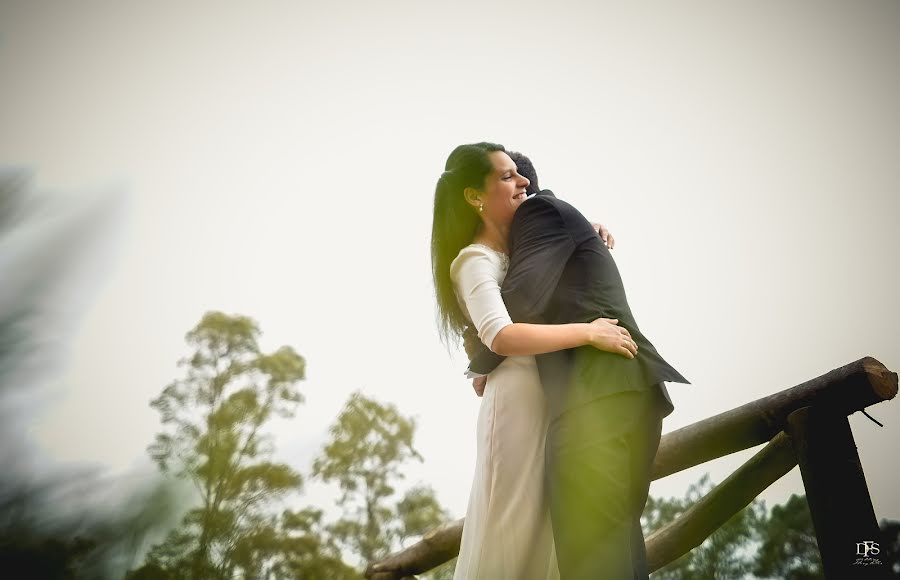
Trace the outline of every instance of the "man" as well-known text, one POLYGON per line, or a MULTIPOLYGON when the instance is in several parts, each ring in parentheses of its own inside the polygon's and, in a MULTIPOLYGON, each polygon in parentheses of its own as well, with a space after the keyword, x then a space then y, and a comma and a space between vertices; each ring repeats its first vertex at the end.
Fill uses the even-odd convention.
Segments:
MULTIPOLYGON (((586 322, 602 317, 618 320, 639 346, 634 359, 586 347, 538 355, 536 360, 547 399, 550 419, 545 448, 547 487, 561 580, 584 579, 630 580, 648 577, 644 540, 639 521, 647 498, 653 461, 660 439, 662 418, 673 410, 663 382, 688 382, 664 360, 638 328, 627 301, 622 281, 608 248, 582 214, 548 190, 540 191, 536 174, 528 157, 510 152, 520 174, 530 179, 529 193, 536 193, 517 209, 509 234, 510 265, 500 291, 513 322, 552 324, 586 322)), ((481 345, 470 363, 470 373, 487 374, 504 359, 481 345)))

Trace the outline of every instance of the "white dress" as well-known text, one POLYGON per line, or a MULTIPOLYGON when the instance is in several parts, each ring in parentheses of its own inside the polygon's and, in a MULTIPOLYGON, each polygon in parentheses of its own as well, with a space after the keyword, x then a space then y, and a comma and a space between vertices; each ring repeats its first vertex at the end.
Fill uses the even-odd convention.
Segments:
MULTIPOLYGON (((549 510, 544 491, 544 444, 548 421, 544 394, 533 355, 507 357, 488 377, 477 421, 477 458, 454 580, 554 580, 559 578, 551 528, 549 510)), ((456 294, 464 313, 474 324, 483 342, 490 345, 501 328, 512 323, 500 295, 500 287, 508 265, 507 256, 480 244, 471 244, 461 250, 451 266, 451 276, 456 294)))

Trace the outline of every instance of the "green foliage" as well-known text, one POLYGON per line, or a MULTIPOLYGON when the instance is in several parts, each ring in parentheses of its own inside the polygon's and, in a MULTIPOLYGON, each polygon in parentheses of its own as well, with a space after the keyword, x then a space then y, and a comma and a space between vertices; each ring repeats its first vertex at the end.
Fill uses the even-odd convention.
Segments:
MULTIPOLYGON (((653 574, 653 580, 721 580, 746 578, 754 567, 754 557, 752 544, 757 541, 761 522, 765 520, 765 506, 760 500, 754 500, 751 504, 730 519, 699 546, 653 574)), ((690 486, 684 499, 671 498, 667 499, 649 498, 642 520, 647 534, 671 522, 712 489, 713 485, 705 474, 698 482, 690 486)))
POLYGON ((883 519, 880 524, 880 528, 882 535, 883 549, 882 553, 879 557, 883 562, 892 577, 900 578, 900 521, 883 519))
POLYGON ((82 566, 89 553, 95 549, 96 543, 92 540, 85 539, 77 536, 71 539, 62 537, 15 537, 5 529, 0 539, 0 560, 4 571, 10 571, 16 568, 25 569, 35 578, 49 578, 61 580, 77 580, 81 575, 82 566))
MULTIPOLYGON (((101 195, 75 196, 38 189, 31 171, 4 165, 0 167, 0 442, 0 572, 0 577, 53 579, 121 577, 143 551, 144 543, 171 525, 172 505, 164 489, 145 482, 135 486, 130 480, 81 465, 53 461, 26 435, 48 403, 61 395, 48 379, 63 368, 70 341, 95 286, 107 262, 102 249, 116 245, 108 236, 116 226, 121 192, 108 191, 101 195)), ((71 430, 91 427, 75 422, 71 430)), ((121 412, 109 406, 109 413, 121 412)))
MULTIPOLYGON (((409 460, 422 460, 413 446, 414 421, 401 415, 394 405, 384 405, 354 392, 331 429, 330 439, 312 468, 315 475, 340 487, 343 517, 330 524, 323 523, 322 511, 310 508, 276 514, 271 509, 272 501, 301 488, 302 478, 296 471, 271 459, 273 445, 262 430, 273 416, 291 417, 302 398, 295 385, 304 378, 305 361, 287 346, 272 354, 261 353, 257 343, 259 328, 250 318, 210 312, 186 336, 193 353, 179 364, 186 370, 183 378, 170 384, 150 405, 159 411, 165 428, 148 450, 162 472, 191 481, 197 489, 201 504, 187 513, 180 526, 150 552, 146 565, 130 573, 129 578, 161 579, 236 578, 359 580, 360 573, 342 562, 342 546, 368 562, 388 553, 402 540, 423 534, 447 519, 430 487, 414 487, 395 505, 395 484, 403 478, 402 468, 409 460)), ((427 576, 438 580, 447 577, 450 566, 444 566, 427 576)))
POLYGON ((186 376, 168 385, 150 405, 159 411, 166 430, 158 435, 148 451, 162 471, 193 482, 200 497, 200 506, 189 511, 180 526, 150 552, 149 563, 167 571, 174 578, 231 578, 239 571, 250 578, 267 570, 271 578, 282 577, 274 570, 286 541, 283 521, 267 512, 270 502, 302 487, 302 476, 287 465, 270 461, 273 445, 262 429, 273 416, 291 417, 303 399, 296 386, 305 376, 305 360, 288 346, 270 354, 261 353, 257 341, 260 331, 252 318, 210 312, 185 336, 194 353, 180 362, 186 376))
POLYGON ((760 534, 763 540, 759 551, 754 573, 759 576, 778 578, 786 580, 808 580, 822 578, 824 573, 813 526, 811 515, 805 496, 792 495, 785 504, 773 506, 769 517, 760 522, 760 534))
POLYGON ((421 536, 437 527, 449 519, 448 514, 435 497, 433 487, 422 485, 409 489, 401 501, 397 505, 396 510, 400 525, 400 534, 402 542, 412 537, 421 536))
POLYGON ((280 570, 285 578, 300 578, 312 580, 357 580, 362 577, 355 569, 348 566, 342 561, 339 547, 329 535, 322 522, 322 512, 311 507, 297 512, 286 511, 282 516, 282 528, 284 532, 284 543, 282 553, 286 556, 280 564, 280 570))
MULTIPOLYGON (((653 580, 683 580, 708 579, 723 580, 753 578, 785 580, 815 580, 825 578, 810 511, 804 495, 792 495, 786 503, 774 506, 767 514, 764 504, 757 500, 731 519, 702 544, 681 558, 664 567, 652 575, 653 580)), ((709 491, 713 487, 707 475, 690 487, 684 499, 671 498, 667 499, 649 498, 642 520, 646 534, 671 522, 709 491)), ((882 551, 879 558, 888 570, 891 577, 900 577, 900 522, 883 519, 880 525, 882 536, 882 551)))
POLYGON ((125 580, 170 580, 174 577, 170 573, 158 565, 156 564, 145 564, 145 565, 135 570, 128 572, 125 577, 125 580))
MULTIPOLYGON (((224 577, 266 578, 273 580, 361 580, 361 574, 342 561, 339 548, 329 537, 322 524, 322 513, 318 510, 308 508, 297 512, 287 510, 277 517, 262 518, 253 529, 235 539, 231 555, 232 572, 224 577)), ((165 568, 156 563, 150 563, 130 573, 125 580, 178 580, 191 577, 193 571, 190 562, 182 559, 165 568)), ((179 534, 180 538, 174 538, 167 544, 177 552, 181 549, 179 545, 181 541, 191 542, 191 535, 179 534)), ((204 577, 215 577, 216 569, 207 569, 204 577)))
POLYGON ((401 538, 418 533, 432 522, 436 522, 442 512, 430 490, 423 488, 411 490, 397 508, 389 503, 395 493, 394 484, 403 478, 402 467, 407 461, 422 459, 413 446, 414 421, 401 415, 394 405, 380 403, 356 391, 350 398, 330 430, 330 437, 321 454, 314 462, 313 473, 324 481, 337 483, 342 491, 340 503, 345 515, 329 528, 342 545, 366 562, 371 562, 389 553, 401 538), (412 513, 418 506, 423 508, 422 515, 412 513))

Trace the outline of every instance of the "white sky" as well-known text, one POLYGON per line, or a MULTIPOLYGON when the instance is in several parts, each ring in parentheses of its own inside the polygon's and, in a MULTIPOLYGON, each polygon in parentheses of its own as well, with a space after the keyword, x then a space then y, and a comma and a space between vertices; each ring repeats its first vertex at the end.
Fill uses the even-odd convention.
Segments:
MULTIPOLYGON (((499 4, 400 2, 289 3, 2 1, 0 15, 0 160, 32 166, 42 186, 74 192, 112 181, 128 183, 128 218, 69 354, 63 381, 68 395, 34 420, 32 434, 41 447, 59 460, 98 462, 118 470, 148 465, 145 449, 160 425, 148 402, 179 373, 174 364, 186 351, 182 337, 208 309, 248 315, 260 322, 266 349, 290 343, 308 360, 307 401, 292 422, 278 426, 279 456, 306 473, 343 401, 357 388, 416 417, 424 465, 409 468, 409 482, 429 482, 455 516, 463 515, 474 462, 474 426, 479 402, 462 376, 465 359, 446 355, 435 330, 428 257, 433 188, 448 153, 458 143, 490 139, 532 156, 544 185, 609 227, 617 239, 616 256, 636 318, 664 356, 694 384, 670 388, 678 408, 663 428, 669 431, 809 379, 868 354, 900 370, 896 220, 900 209, 900 4, 894 1, 757 3, 683 2, 610 6, 593 2, 499 4)), ((899 475, 892 446, 900 434, 900 402, 872 408, 883 429, 857 414, 850 418, 878 517, 900 518, 899 475)), ((706 470, 719 482, 750 455, 748 451, 654 483, 654 494, 679 495, 706 470)), ((762 496, 772 503, 803 490, 798 468, 762 496)), ((313 484, 302 501, 327 507, 332 493, 313 484)))

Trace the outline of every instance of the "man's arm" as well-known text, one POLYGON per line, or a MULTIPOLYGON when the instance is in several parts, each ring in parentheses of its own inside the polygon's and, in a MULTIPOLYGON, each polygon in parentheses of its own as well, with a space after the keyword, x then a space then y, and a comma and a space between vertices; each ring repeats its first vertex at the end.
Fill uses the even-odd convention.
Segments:
POLYGON ((545 312, 565 267, 575 248, 575 243, 556 207, 549 201, 538 196, 522 204, 518 209, 510 234, 510 243, 512 255, 507 275, 500 290, 511 319, 515 322, 543 323, 545 312))
MULTIPOLYGON (((615 240, 606 227, 602 224, 594 222, 590 222, 592 226, 607 247, 611 250, 615 247, 615 240)), ((552 197, 556 197, 552 191, 547 189, 548 190, 542 190, 534 195, 542 195, 552 197)))
POLYGON ((470 361, 468 369, 470 373, 474 373, 482 375, 487 375, 497 367, 506 357, 497 354, 492 351, 479 339, 474 327, 468 326, 464 335, 464 346, 470 361))
MULTIPOLYGON (((517 211, 530 210, 516 219, 520 227, 510 234, 516 248, 503 288, 503 297, 512 318, 515 322, 540 322, 534 315, 516 306, 516 314, 507 299, 508 294, 521 305, 527 305, 531 299, 536 301, 533 310, 542 313, 558 281, 566 262, 574 249, 574 245, 556 209, 548 204, 541 208, 536 207, 541 203, 536 201, 531 204, 523 204, 517 211), (534 260, 534 256, 545 250, 551 252, 547 255, 566 256, 555 260, 556 271, 551 280, 542 274, 542 268, 531 264, 522 269, 521 265, 534 260), (529 277, 536 277, 545 287, 534 287, 532 292, 526 292, 529 277), (530 259, 526 260, 521 249, 527 249, 530 259), (543 295, 543 303, 537 303, 537 295, 543 295)), ((472 329, 471 334, 464 335, 464 346, 470 360, 469 373, 485 375, 494 370, 506 358, 495 353, 482 343, 472 329)), ((593 224, 601 238, 612 248, 614 240, 606 228, 599 224, 593 224)), ((550 190, 542 190, 537 196, 556 197, 550 190)), ((473 383, 477 392, 479 387, 473 383)))
MULTIPOLYGON (((544 190, 518 208, 510 235, 510 244, 513 249, 511 262, 501 289, 501 293, 511 318, 515 322, 542 323, 541 316, 557 284, 566 262, 574 249, 574 242, 565 228, 561 217, 555 207, 540 198, 544 196, 556 197, 548 190, 544 190)), ((470 358, 469 373, 487 374, 497 367, 505 358, 495 353, 478 341, 471 349, 474 353, 467 349, 470 358)))
MULTIPOLYGON (((492 351, 479 340, 474 341, 464 336, 464 343, 470 362, 468 369, 469 373, 473 373, 485 375, 494 370, 506 357, 497 354, 492 351)), ((538 196, 544 196, 555 197, 552 191, 548 190, 542 190, 535 195, 538 196)), ((506 279, 508 280, 513 271, 511 262, 506 279)), ((517 209, 522 212, 526 204, 517 209)), ((506 288, 506 282, 504 282, 502 288, 506 288)), ((504 302, 506 302, 505 295, 504 296, 504 302)), ((514 316, 512 320, 516 320, 514 316)), ((475 337, 477 340, 477 333, 475 337)))

